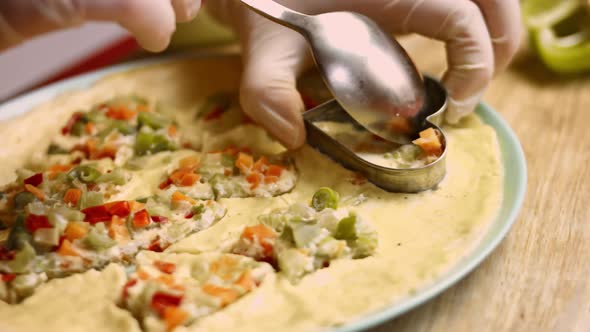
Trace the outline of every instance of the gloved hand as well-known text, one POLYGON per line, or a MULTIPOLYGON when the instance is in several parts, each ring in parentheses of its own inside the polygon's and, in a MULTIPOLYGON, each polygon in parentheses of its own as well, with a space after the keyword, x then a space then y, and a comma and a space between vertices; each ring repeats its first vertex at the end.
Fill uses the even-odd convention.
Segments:
MULTIPOLYGON (((446 118, 448 122, 455 123, 473 110, 494 74, 505 68, 518 48, 521 26, 518 0, 487 1, 482 0, 274 0, 294 10, 309 14, 340 10, 359 12, 377 21, 386 31, 397 34, 416 33, 446 42, 448 68, 442 80, 450 95, 449 107, 446 118)), ((302 37, 295 32, 267 20, 249 10, 237 0, 216 0, 207 3, 213 13, 224 21, 233 25, 240 36, 245 66, 240 95, 243 108, 248 115, 264 126, 278 139, 289 148, 297 148, 305 142, 305 132, 301 114, 305 107, 294 85, 298 75, 312 64, 306 43, 302 37)))
POLYGON ((0 0, 0 50, 17 44, 27 39, 46 32, 78 25, 88 20, 99 21, 114 21, 130 31, 137 39, 141 46, 150 51, 160 51, 166 48, 175 29, 175 22, 188 21, 195 17, 201 6, 201 0, 0 0))

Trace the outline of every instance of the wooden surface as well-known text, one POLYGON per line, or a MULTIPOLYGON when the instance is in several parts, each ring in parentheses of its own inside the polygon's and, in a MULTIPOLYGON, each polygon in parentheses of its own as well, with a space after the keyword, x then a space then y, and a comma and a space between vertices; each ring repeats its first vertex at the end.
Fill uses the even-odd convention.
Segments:
MULTIPOLYGON (((507 120, 521 141, 528 162, 528 184, 526 198, 517 222, 506 238, 492 255, 469 276, 432 301, 385 325, 376 328, 371 332, 400 331, 590 331, 590 166, 590 75, 565 79, 550 73, 524 46, 510 68, 495 79, 484 99, 507 120)), ((439 75, 444 69, 444 51, 439 44, 422 39, 411 38, 402 42, 422 70, 439 75)))

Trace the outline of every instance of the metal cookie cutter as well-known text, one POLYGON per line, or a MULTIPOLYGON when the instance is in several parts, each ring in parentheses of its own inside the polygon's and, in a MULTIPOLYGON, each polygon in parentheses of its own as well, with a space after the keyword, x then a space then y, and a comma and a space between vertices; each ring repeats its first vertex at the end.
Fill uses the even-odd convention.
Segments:
POLYGON ((388 191, 397 192, 413 193, 435 188, 445 175, 445 162, 447 147, 447 142, 444 133, 439 126, 442 124, 444 113, 447 107, 447 93, 440 83, 432 78, 425 76, 424 81, 426 93, 426 101, 423 107, 427 111, 425 117, 421 122, 422 130, 431 127, 439 130, 442 136, 443 153, 437 160, 423 167, 402 169, 380 166, 367 161, 330 136, 314 124, 315 122, 326 121, 345 123, 351 123, 360 130, 367 130, 357 122, 333 99, 308 111, 303 114, 307 135, 307 143, 335 160, 346 168, 358 172, 376 185, 388 191))

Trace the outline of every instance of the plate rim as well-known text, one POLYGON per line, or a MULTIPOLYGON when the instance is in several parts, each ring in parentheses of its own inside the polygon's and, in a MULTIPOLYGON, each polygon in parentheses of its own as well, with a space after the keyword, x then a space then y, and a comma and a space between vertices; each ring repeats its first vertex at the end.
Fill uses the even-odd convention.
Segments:
MULTIPOLYGON (((527 165, 525 156, 518 137, 503 117, 485 102, 481 102, 475 113, 487 124, 491 126, 498 137, 503 161, 504 179, 502 209, 509 205, 505 219, 498 216, 490 225, 478 244, 454 266, 450 268, 438 278, 412 295, 396 301, 373 312, 360 316, 356 320, 338 327, 326 329, 335 332, 349 332, 365 330, 384 323, 398 317, 436 297, 463 279, 484 261, 501 243, 517 220, 525 198, 527 183, 527 165), (506 202, 506 183, 510 173, 513 177, 513 200, 506 202), (502 227, 486 242, 485 238, 493 232, 493 227, 496 223, 502 227), (506 164, 509 159, 513 164, 506 164)), ((216 57, 233 57, 239 55, 237 51, 204 50, 204 51, 161 56, 140 60, 131 61, 103 68, 62 80, 17 96, 0 103, 0 123, 29 112, 42 103, 49 101, 65 93, 88 88, 106 76, 112 74, 151 65, 157 65, 180 60, 185 60, 216 57)))

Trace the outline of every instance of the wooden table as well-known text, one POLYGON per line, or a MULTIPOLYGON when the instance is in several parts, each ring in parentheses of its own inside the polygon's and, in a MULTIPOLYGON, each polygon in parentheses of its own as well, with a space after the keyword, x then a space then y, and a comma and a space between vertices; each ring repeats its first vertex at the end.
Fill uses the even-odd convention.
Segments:
MULTIPOLYGON (((518 220, 506 238, 492 255, 470 275, 435 299, 399 318, 372 330, 372 332, 397 331, 590 331, 590 127, 590 76, 564 79, 550 73, 524 45, 510 68, 495 78, 484 99, 505 118, 520 138, 528 163, 528 185, 526 198, 518 220)), ((419 38, 412 37, 401 41, 421 69, 439 75, 445 69, 444 51, 438 43, 419 38)))

